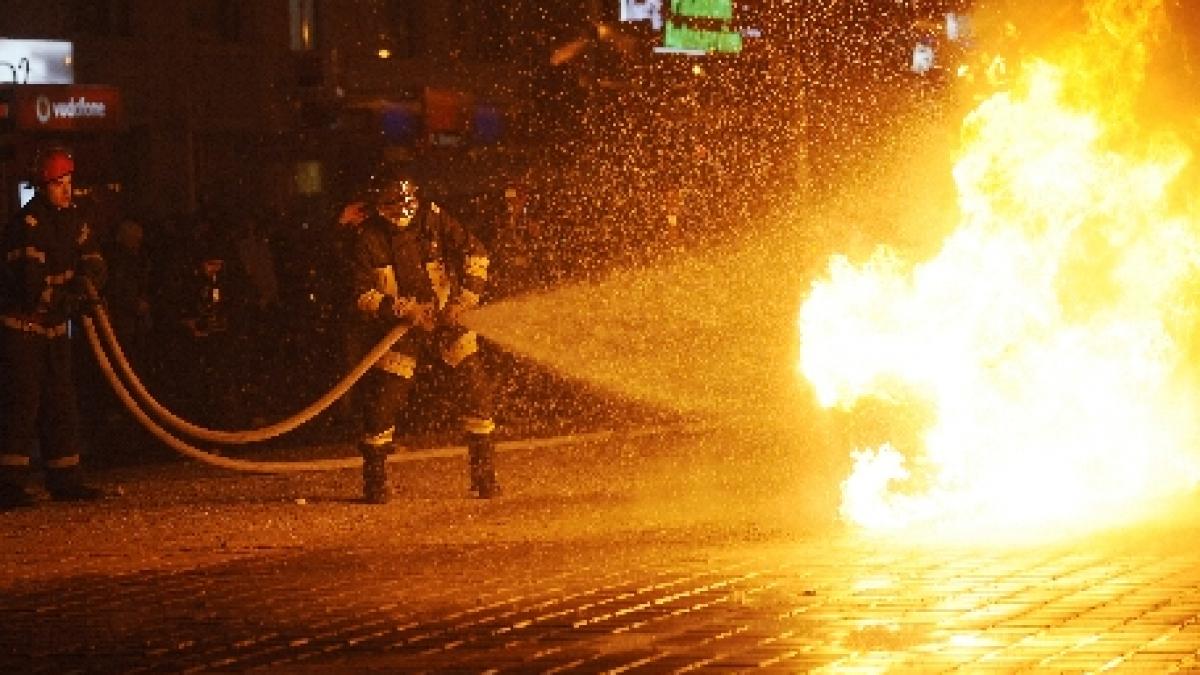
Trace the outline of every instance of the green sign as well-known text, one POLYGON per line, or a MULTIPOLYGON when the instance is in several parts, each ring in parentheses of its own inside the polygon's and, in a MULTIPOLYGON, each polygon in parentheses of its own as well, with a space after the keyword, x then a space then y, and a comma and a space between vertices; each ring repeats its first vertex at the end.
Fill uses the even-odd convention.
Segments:
POLYGON ((676 16, 732 20, 733 16, 733 0, 671 0, 671 11, 676 16))
POLYGON ((668 22, 665 27, 663 42, 664 47, 673 49, 712 52, 718 52, 739 53, 742 49, 742 36, 739 32, 732 30, 699 30, 668 22))

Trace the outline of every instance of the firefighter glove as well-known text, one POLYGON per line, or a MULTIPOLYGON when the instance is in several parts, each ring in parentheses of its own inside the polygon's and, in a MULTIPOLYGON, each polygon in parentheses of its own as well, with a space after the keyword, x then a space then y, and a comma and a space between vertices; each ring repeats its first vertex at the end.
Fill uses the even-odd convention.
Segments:
POLYGON ((57 318, 65 319, 89 312, 100 303, 98 297, 92 292, 86 279, 80 276, 75 276, 55 293, 51 302, 51 314, 57 318))
POLYGON ((441 322, 448 325, 457 326, 461 324, 462 317, 469 308, 464 303, 454 302, 447 305, 443 310, 441 316, 441 322))
POLYGON ((480 303, 480 298, 478 294, 465 290, 463 290, 446 305, 442 312, 442 321, 447 324, 452 325, 461 325, 463 316, 469 311, 477 307, 480 303))

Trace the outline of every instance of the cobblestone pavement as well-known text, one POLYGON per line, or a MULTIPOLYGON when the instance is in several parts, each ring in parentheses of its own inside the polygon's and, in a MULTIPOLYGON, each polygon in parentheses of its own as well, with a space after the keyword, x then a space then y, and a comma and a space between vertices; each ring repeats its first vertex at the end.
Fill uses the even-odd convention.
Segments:
POLYGON ((915 547, 867 540, 836 527, 813 459, 758 439, 706 433, 502 453, 506 495, 491 502, 466 500, 463 460, 442 457, 394 466, 400 498, 380 508, 354 502, 358 482, 352 472, 272 477, 232 474, 182 462, 104 472, 98 478, 122 496, 97 506, 45 505, 2 515, 0 672, 282 671, 287 672, 723 672, 748 670, 854 672, 1164 672, 1200 670, 1200 559, 1190 525, 1159 523, 1104 538, 1011 550, 915 547))

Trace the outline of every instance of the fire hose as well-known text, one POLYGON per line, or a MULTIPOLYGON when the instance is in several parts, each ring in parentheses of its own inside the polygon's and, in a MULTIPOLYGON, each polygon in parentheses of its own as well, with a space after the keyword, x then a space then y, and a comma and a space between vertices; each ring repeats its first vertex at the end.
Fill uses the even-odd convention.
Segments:
MULTIPOLYGON (((117 340, 103 307, 96 305, 95 315, 117 362, 116 370, 104 348, 92 317, 86 315, 83 320, 85 331, 100 368, 116 395, 140 424, 159 440, 180 454, 206 464, 235 471, 270 474, 327 471, 360 468, 362 457, 285 461, 266 461, 232 458, 191 445, 165 429, 148 414, 121 379, 122 374, 138 396, 155 414, 179 430, 205 440, 237 444, 269 439, 292 430, 316 416, 346 392, 408 329, 404 326, 396 327, 376 345, 357 366, 322 397, 291 418, 260 429, 234 432, 205 429, 181 419, 160 405, 145 388, 135 374, 117 340)), ((601 431, 548 438, 501 442, 497 449, 539 449, 575 443, 605 441, 616 437, 631 438, 661 434, 664 428, 650 427, 629 431, 601 431)), ((389 463, 455 456, 466 452, 463 447, 446 447, 388 456, 389 463)))
MULTIPOLYGON (((399 339, 407 332, 407 326, 398 326, 380 341, 355 368, 322 397, 292 417, 261 429, 229 432, 202 428, 177 417, 158 403, 143 386, 130 366, 116 339, 103 307, 97 306, 95 313, 106 339, 112 348, 118 367, 138 396, 159 417, 177 429, 200 439, 233 444, 247 443, 269 439, 287 432, 312 419, 340 397, 399 339)), ((193 446, 172 434, 150 417, 116 372, 102 344, 92 317, 84 316, 84 325, 87 336, 98 363, 114 392, 139 423, 161 441, 181 454, 205 463, 223 468, 247 472, 270 473, 325 471, 360 467, 361 457, 300 461, 260 461, 232 458, 193 446)))
MULTIPOLYGON (((203 428, 178 417, 161 405, 145 388, 132 369, 120 346, 106 313, 102 307, 97 307, 96 318, 105 342, 111 350, 118 369, 140 401, 152 412, 177 430, 201 440, 227 444, 245 444, 268 440, 293 430, 315 417, 344 395, 389 348, 407 332, 408 327, 403 325, 397 326, 372 349, 355 368, 322 397, 291 417, 260 429, 237 431, 226 431, 203 428)), ((93 343, 94 350, 98 347, 93 343)))

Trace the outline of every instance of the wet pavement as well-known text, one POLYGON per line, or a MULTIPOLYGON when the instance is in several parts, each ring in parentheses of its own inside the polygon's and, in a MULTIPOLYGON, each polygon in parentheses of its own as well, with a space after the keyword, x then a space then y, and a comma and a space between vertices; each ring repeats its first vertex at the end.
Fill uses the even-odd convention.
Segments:
MULTIPOLYGON (((41 504, 37 508, 0 514, 0 612, 0 672, 280 671, 285 672, 723 672, 753 670, 780 672, 1183 672, 1200 670, 1200 561, 1194 527, 1161 523, 1101 538, 1010 549, 910 546, 864 538, 840 527, 833 516, 831 480, 815 459, 762 435, 711 430, 572 440, 538 447, 506 449, 499 457, 506 495, 493 501, 467 500, 465 459, 450 452, 392 464, 399 497, 385 507, 359 504, 355 472, 267 476, 233 473, 182 461, 99 471, 98 481, 120 495, 98 505, 41 504)), ((305 453, 335 454, 348 448, 319 448, 305 453)))

